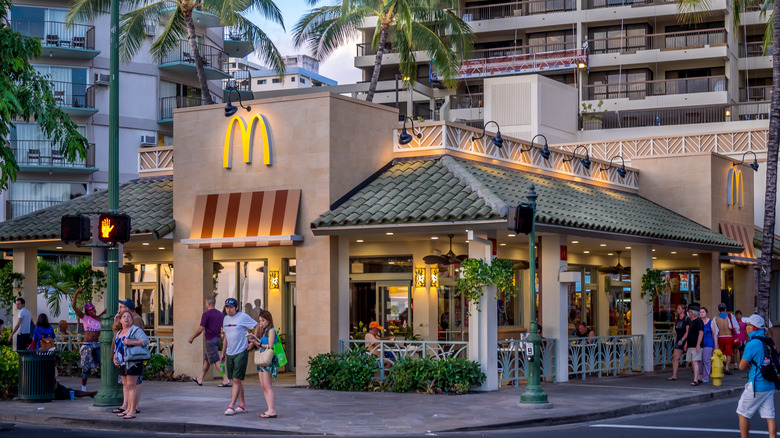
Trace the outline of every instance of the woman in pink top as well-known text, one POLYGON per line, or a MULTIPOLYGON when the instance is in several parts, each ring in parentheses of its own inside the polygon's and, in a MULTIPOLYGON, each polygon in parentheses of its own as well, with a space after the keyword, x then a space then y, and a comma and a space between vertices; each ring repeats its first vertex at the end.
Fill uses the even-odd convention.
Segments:
POLYGON ((72 301, 72 306, 77 316, 81 320, 84 330, 84 342, 80 349, 80 353, 82 372, 82 391, 87 391, 86 386, 88 378, 92 370, 98 369, 100 364, 100 345, 99 340, 101 324, 100 321, 100 315, 104 314, 105 310, 98 316, 94 305, 90 302, 85 303, 83 312, 77 304, 77 297, 83 291, 80 287, 74 294, 72 301))

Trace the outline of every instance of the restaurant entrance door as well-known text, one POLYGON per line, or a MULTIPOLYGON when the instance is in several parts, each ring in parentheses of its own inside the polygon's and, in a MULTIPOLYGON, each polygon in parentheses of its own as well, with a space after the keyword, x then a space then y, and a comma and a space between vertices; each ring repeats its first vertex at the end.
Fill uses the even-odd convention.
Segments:
POLYGON ((294 372, 296 367, 295 354, 296 341, 295 337, 296 313, 297 289, 296 282, 285 282, 285 287, 283 297, 284 315, 282 333, 284 336, 284 346, 288 361, 286 366, 288 371, 294 372))
POLYGON ((385 329, 381 336, 393 335, 399 336, 404 326, 412 323, 412 316, 411 281, 400 280, 398 281, 358 282, 351 283, 351 303, 350 316, 351 331, 356 331, 361 323, 366 327, 373 321, 377 321, 385 329))

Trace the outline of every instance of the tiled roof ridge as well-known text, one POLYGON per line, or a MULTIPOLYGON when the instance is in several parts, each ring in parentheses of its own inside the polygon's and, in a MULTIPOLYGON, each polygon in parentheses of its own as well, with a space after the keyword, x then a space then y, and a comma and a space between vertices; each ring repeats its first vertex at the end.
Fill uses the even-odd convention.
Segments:
POLYGON ((506 216, 509 207, 502 198, 497 195, 488 187, 459 163, 456 159, 448 155, 443 155, 440 160, 443 165, 463 184, 470 188, 481 197, 484 201, 491 209, 502 217, 506 216))

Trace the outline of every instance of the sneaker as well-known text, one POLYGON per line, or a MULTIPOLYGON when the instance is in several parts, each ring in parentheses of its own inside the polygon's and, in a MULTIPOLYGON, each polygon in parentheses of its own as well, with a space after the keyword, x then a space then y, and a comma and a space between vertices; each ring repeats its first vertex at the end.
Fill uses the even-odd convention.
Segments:
POLYGON ((224 414, 228 416, 234 415, 236 414, 236 410, 232 407, 228 407, 224 414))
POLYGON ((244 407, 239 405, 239 406, 236 407, 235 410, 236 413, 243 413, 247 411, 244 407))

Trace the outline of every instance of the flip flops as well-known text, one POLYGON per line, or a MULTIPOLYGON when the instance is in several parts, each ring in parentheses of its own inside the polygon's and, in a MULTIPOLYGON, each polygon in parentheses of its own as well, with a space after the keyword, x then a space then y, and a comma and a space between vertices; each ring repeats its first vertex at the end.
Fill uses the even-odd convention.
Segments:
POLYGON ((701 385, 701 382, 697 381, 695 381, 690 383, 690 386, 697 386, 701 385))
POLYGON ((232 384, 220 384, 216 386, 219 387, 224 388, 228 388, 232 387, 232 384))
POLYGON ((192 380, 195 383, 199 386, 202 386, 202 383, 200 382, 198 382, 197 378, 193 377, 192 380))
POLYGON ((269 415, 265 413, 263 413, 258 416, 261 418, 277 418, 277 416, 276 414, 272 415, 269 415))

